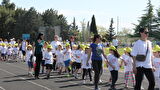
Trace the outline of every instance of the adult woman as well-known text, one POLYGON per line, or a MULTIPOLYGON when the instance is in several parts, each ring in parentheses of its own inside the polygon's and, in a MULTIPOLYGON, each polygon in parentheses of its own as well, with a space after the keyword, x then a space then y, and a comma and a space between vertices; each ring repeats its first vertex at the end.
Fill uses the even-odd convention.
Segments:
POLYGON ((101 36, 99 35, 94 35, 93 42, 90 46, 89 52, 90 51, 87 62, 89 61, 91 53, 92 51, 91 61, 92 59, 92 65, 95 75, 94 76, 94 80, 95 90, 99 90, 98 85, 99 80, 101 75, 100 75, 102 68, 102 54, 105 58, 106 59, 107 59, 106 55, 104 53, 102 45, 98 44, 101 42, 101 36))
POLYGON ((43 35, 41 32, 38 36, 37 40, 35 42, 35 52, 36 62, 35 75, 35 79, 39 79, 40 65, 43 57, 42 52, 43 46, 44 44, 43 35))
POLYGON ((152 60, 153 62, 152 57, 152 45, 151 41, 148 40, 149 33, 147 28, 141 28, 139 29, 140 39, 136 41, 133 47, 133 52, 132 50, 131 54, 133 57, 133 72, 135 73, 135 77, 136 81, 135 88, 133 89, 137 90, 141 90, 141 85, 144 75, 145 75, 148 80, 149 83, 148 90, 154 90, 155 84, 155 79, 154 77, 152 63, 153 63, 152 60))

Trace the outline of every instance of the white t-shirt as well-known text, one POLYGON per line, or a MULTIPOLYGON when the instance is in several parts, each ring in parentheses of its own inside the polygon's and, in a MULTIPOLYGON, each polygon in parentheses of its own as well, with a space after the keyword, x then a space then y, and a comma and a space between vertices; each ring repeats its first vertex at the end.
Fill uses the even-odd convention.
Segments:
POLYGON ((86 63, 87 65, 88 54, 83 54, 82 60, 82 64, 81 68, 87 69, 91 68, 91 57, 88 62, 89 64, 87 67, 86 63))
POLYGON ((14 47, 13 50, 13 54, 18 54, 19 50, 19 48, 18 47, 14 47))
POLYGON ((133 65, 133 61, 132 57, 131 57, 127 55, 123 54, 122 57, 122 58, 124 62, 124 70, 125 72, 129 71, 133 71, 133 67, 132 63, 133 65))
POLYGON ((4 41, 5 44, 8 44, 8 41, 4 41))
POLYGON ((61 45, 61 42, 59 41, 52 41, 51 44, 53 48, 52 51, 54 53, 56 53, 56 48, 58 48, 58 45, 61 45))
POLYGON ((155 75, 156 76, 160 76, 160 58, 154 58, 153 61, 153 65, 155 68, 154 76, 155 75))
POLYGON ((11 41, 10 44, 14 45, 16 42, 17 41, 11 41))
MULTIPOLYGON (((108 58, 108 62, 114 66, 116 68, 113 70, 119 70, 119 67, 118 58, 111 54, 110 54, 106 57, 108 58)), ((109 64, 108 70, 109 68, 109 71, 112 71, 113 69, 109 64)))
POLYGON ((42 60, 46 60, 44 58, 45 54, 47 51, 46 47, 45 49, 44 47, 42 50, 43 57, 42 60))
POLYGON ((76 58, 76 51, 78 50, 72 50, 72 60, 76 61, 75 60, 76 58))
POLYGON ((45 64, 53 64, 53 56, 52 52, 46 52, 44 56, 45 62, 45 64))
POLYGON ((1 45, 0 47, 0 54, 1 52, 1 51, 3 47, 1 45))
POLYGON ((147 59, 143 62, 139 61, 136 60, 136 67, 153 68, 152 67, 152 62, 151 58, 153 54, 152 53, 152 44, 149 40, 146 42, 141 40, 137 40, 139 41, 136 41, 133 47, 131 54, 133 56, 137 56, 139 54, 146 55, 147 47, 147 42, 148 44, 148 52, 146 58, 147 59))
POLYGON ((25 51, 26 49, 26 42, 24 41, 22 41, 22 50, 25 51))
POLYGON ((71 49, 70 49, 66 52, 66 50, 63 51, 63 54, 64 54, 64 61, 71 59, 72 53, 71 49), (65 52, 66 52, 66 53, 65 52))
POLYGON ((0 41, 0 44, 4 42, 2 41, 0 41))
POLYGON ((26 62, 31 61, 30 59, 33 54, 32 50, 26 50, 26 62))
POLYGON ((82 58, 84 54, 85 53, 81 50, 76 50, 75 55, 76 57, 76 61, 74 62, 81 63, 82 62, 82 58))
POLYGON ((118 40, 117 39, 113 39, 112 42, 113 46, 118 46, 118 40))
POLYGON ((58 50, 56 51, 57 63, 63 63, 64 57, 63 51, 62 50, 60 51, 58 50))
POLYGON ((12 50, 13 50, 11 47, 7 49, 7 55, 11 55, 12 54, 12 50))
POLYGON ((2 47, 1 52, 2 54, 6 54, 7 52, 7 47, 2 47))

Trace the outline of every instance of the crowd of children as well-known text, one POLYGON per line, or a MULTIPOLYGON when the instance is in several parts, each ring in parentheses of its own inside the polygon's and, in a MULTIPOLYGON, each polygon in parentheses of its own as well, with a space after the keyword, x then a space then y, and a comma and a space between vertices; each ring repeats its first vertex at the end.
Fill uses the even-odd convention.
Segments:
MULTIPOLYGON (((76 45, 72 45, 72 50, 69 43, 63 44, 62 43, 57 46, 59 47, 56 47, 55 58, 53 55, 52 51, 53 47, 47 42, 46 41, 43 47, 43 52, 42 69, 42 73, 46 73, 46 78, 49 79, 53 68, 53 63, 55 59, 56 61, 56 71, 57 69, 59 75, 66 71, 67 75, 68 76, 72 75, 76 78, 74 79, 79 79, 80 75, 79 77, 78 72, 82 72, 81 77, 82 75, 81 79, 82 79, 84 84, 85 84, 87 79, 87 75, 89 75, 89 80, 92 84, 93 83, 92 76, 92 61, 90 57, 88 57, 89 55, 89 50, 90 46, 88 44, 84 45, 85 44, 76 45), (88 58, 90 58, 89 60, 88 62, 88 58)), ((111 88, 114 89, 115 87, 115 83, 117 82, 118 78, 118 73, 120 68, 124 66, 124 77, 125 87, 128 88, 129 86, 129 79, 131 79, 133 87, 135 84, 135 78, 132 67, 133 61, 131 54, 132 49, 129 47, 124 48, 124 53, 121 57, 120 54, 118 52, 116 47, 112 46, 110 46, 109 49, 109 55, 107 55, 107 60, 104 60, 104 62, 107 62, 108 69, 110 72, 111 76, 110 78, 112 83, 111 84, 111 88)), ((6 61, 13 60, 17 61, 19 57, 21 45, 20 45, 17 43, 12 44, 7 42, 6 39, 4 42, 1 38, 0 41, 0 60, 2 61, 6 61)), ((34 64, 35 60, 34 53, 34 46, 29 44, 24 47, 23 48, 22 52, 24 53, 25 51, 25 62, 27 63, 28 67, 28 74, 29 76, 33 76, 34 72, 34 64)), ((154 73, 156 82, 160 89, 160 48, 157 44, 153 49, 153 64, 155 72, 154 73)), ((22 59, 24 58, 19 58, 22 59)))

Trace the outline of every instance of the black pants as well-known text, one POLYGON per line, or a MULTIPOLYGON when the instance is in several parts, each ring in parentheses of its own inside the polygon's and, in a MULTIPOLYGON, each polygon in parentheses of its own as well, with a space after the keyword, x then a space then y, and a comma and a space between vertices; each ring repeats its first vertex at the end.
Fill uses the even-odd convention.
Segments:
POLYGON ((111 87, 115 87, 115 84, 118 78, 118 71, 117 70, 114 70, 110 71, 112 79, 112 83, 111 87))
POLYGON ((102 60, 92 60, 92 65, 95 75, 94 76, 94 80, 95 88, 99 87, 98 86, 98 83, 101 75, 102 69, 102 60))
POLYGON ((135 89, 133 90, 141 90, 141 85, 144 75, 144 73, 149 82, 148 90, 154 90, 155 82, 155 80, 153 72, 151 68, 137 67, 137 74, 135 75, 136 81, 135 89))
MULTIPOLYGON (((56 60, 54 60, 53 63, 53 69, 55 72, 56 68, 56 60)), ((55 52, 54 54, 53 52, 53 57, 56 58, 55 52)))
POLYGON ((36 57, 36 62, 35 73, 35 77, 38 77, 39 75, 40 70, 40 66, 42 59, 42 54, 37 54, 35 55, 36 57))
POLYGON ((84 81, 85 77, 85 75, 86 77, 88 73, 90 80, 91 82, 92 80, 91 69, 83 69, 83 73, 82 78, 84 81))

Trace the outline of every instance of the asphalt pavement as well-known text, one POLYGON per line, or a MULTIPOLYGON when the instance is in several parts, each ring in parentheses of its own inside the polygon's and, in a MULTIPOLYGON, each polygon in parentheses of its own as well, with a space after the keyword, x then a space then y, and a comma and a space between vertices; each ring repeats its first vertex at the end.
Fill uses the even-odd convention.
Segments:
MULTIPOLYGON (((94 90, 94 88, 93 84, 89 82, 89 80, 85 83, 87 84, 83 84, 83 82, 81 79, 81 75, 79 75, 79 79, 75 79, 74 77, 67 77, 65 73, 61 75, 58 75, 58 73, 54 72, 51 73, 51 76, 49 80, 45 79, 46 75, 44 74, 40 74, 40 79, 36 79, 35 81, 34 77, 29 77, 28 75, 27 68, 28 70, 26 63, 24 62, 4 62, 0 61, 0 90, 94 90)), ((110 79, 110 74, 108 70, 106 69, 104 69, 103 74, 101 78, 102 82, 103 81, 99 86, 101 89, 102 90, 109 90, 110 86, 109 77, 110 79)), ((124 86, 124 74, 122 70, 120 70, 119 73, 119 77, 117 82, 116 85, 117 90, 133 90, 133 88, 125 89, 124 86)), ((148 84, 147 80, 145 78, 142 83, 144 90, 147 90, 148 84)), ((132 86, 132 84, 129 85, 132 86)))

